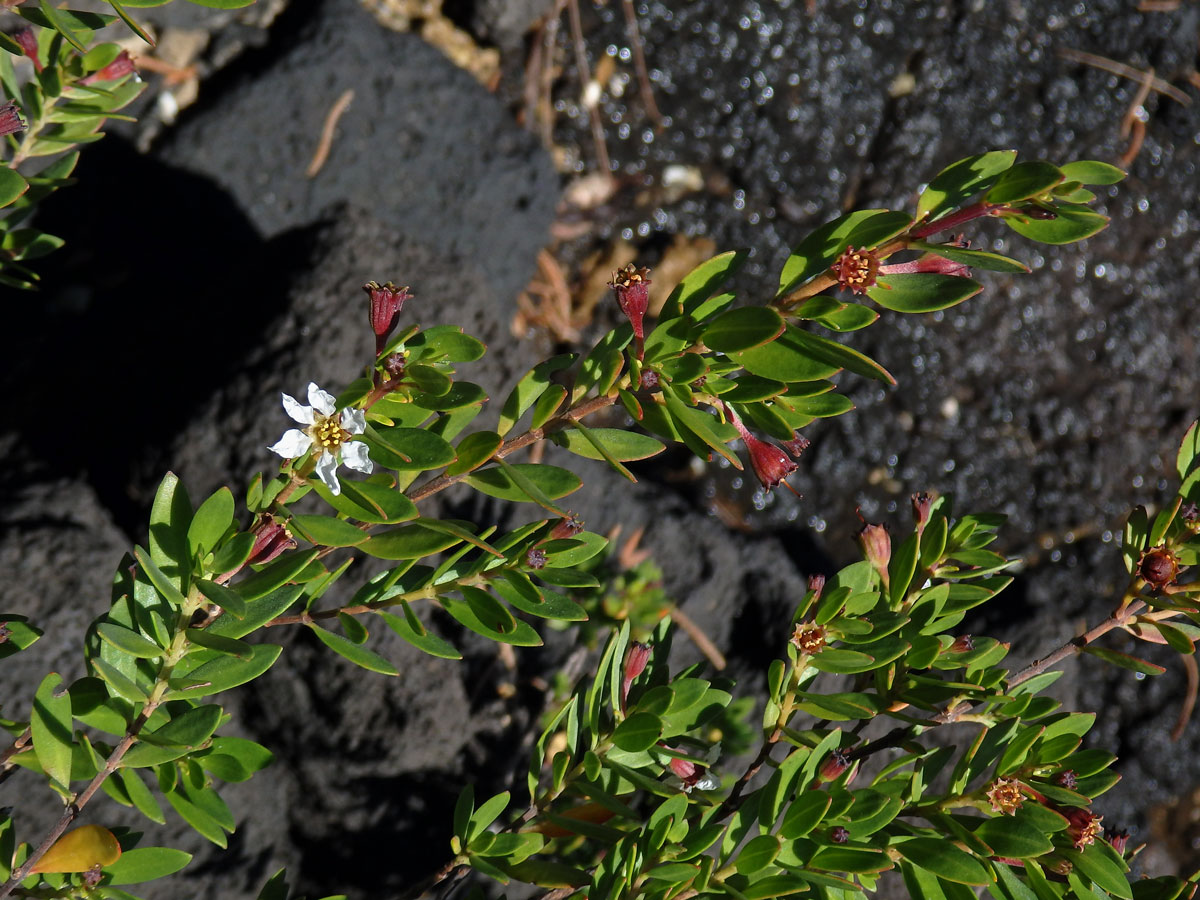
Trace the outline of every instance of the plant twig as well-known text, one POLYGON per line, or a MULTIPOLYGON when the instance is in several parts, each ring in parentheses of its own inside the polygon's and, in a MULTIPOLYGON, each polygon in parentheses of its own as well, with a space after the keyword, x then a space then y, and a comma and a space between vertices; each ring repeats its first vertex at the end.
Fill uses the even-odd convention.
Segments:
POLYGON ((348 109, 354 97, 354 89, 346 89, 333 104, 326 115, 316 150, 306 172, 307 177, 312 178, 317 175, 326 162, 329 156, 337 125, 340 119, 348 109))
POLYGON ((607 176, 611 176, 611 163, 607 149, 603 123, 600 118, 598 103, 588 103, 586 97, 589 86, 592 82, 592 74, 588 63, 579 12, 578 0, 568 0, 567 5, 578 74, 580 81, 583 104, 588 111, 597 159, 597 165, 601 172, 607 176))
MULTIPOLYGON (((549 420, 540 428, 532 429, 517 437, 504 442, 491 458, 502 459, 519 450, 543 440, 547 436, 593 413, 616 403, 617 398, 613 396, 600 396, 587 401, 549 420)), ((465 479, 470 473, 465 472, 453 476, 447 475, 437 476, 407 495, 412 502, 417 503, 442 490, 465 479)))
POLYGON ((31 741, 31 730, 28 726, 14 741, 12 745, 0 754, 0 783, 7 779, 15 768, 15 764, 11 759, 16 755, 31 741))
POLYGON ((652 88, 649 81, 644 54, 643 43, 635 9, 632 0, 623 0, 622 6, 626 22, 626 29, 632 52, 635 71, 638 79, 640 93, 643 105, 648 116, 655 121, 657 128, 661 128, 663 123, 662 116, 656 104, 652 88))
MULTIPOLYGON (((1147 76, 1144 71, 1102 56, 1069 48, 1059 48, 1058 55, 1062 58, 1087 65, 1135 81, 1141 81, 1147 76)), ((1150 74, 1151 90, 1168 97, 1184 106, 1190 106, 1191 98, 1174 86, 1150 74)))

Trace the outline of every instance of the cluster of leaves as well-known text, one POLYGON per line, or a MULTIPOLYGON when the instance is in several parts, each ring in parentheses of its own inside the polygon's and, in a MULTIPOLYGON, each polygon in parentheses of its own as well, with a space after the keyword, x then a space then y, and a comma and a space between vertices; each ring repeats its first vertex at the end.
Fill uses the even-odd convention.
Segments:
MULTIPOLYGON (((136 77, 130 55, 114 42, 97 40, 97 33, 120 19, 149 45, 153 43, 144 29, 129 15, 125 8, 162 6, 172 0, 106 0, 116 15, 58 8, 45 0, 35 6, 6 5, 4 11, 25 20, 13 34, 0 32, 0 73, 0 90, 21 116, 22 130, 3 129, 12 153, 10 159, 0 160, 0 245, 0 285, 31 290, 40 277, 27 264, 61 248, 63 240, 28 224, 39 203, 53 192, 71 183, 80 145, 101 140, 104 123, 110 119, 131 120, 118 113, 140 95, 147 86, 136 77), (27 67, 18 71, 14 58, 27 67)), ((230 9, 249 5, 254 0, 188 0, 201 6, 230 9)))
MULTIPOLYGON (((1083 183, 1113 183, 1122 173, 1101 163, 1016 163, 1014 153, 995 152, 961 161, 939 174, 921 195, 915 215, 878 209, 844 216, 805 238, 785 266, 777 298, 767 307, 739 307, 724 287, 746 255, 727 252, 699 266, 676 286, 653 330, 644 334, 645 274, 628 267, 614 287, 627 319, 580 359, 568 353, 535 365, 504 399, 494 430, 470 430, 488 395, 457 370, 483 356, 484 344, 452 326, 393 330, 406 292, 368 283, 378 354, 335 401, 310 384, 310 408, 286 397, 285 410, 309 427, 276 446, 304 446, 273 475, 253 478, 240 516, 232 491, 224 487, 195 507, 175 475, 164 478, 152 508, 148 540, 120 564, 110 609, 93 625, 84 648, 88 673, 65 688, 54 674, 40 684, 28 719, 0 721, 16 740, 1 762, 41 772, 68 809, 38 847, 18 843, 11 818, 0 823, 0 861, 9 880, 1 889, 127 898, 119 886, 170 872, 187 861, 176 850, 135 847, 137 834, 67 829, 97 790, 162 822, 162 800, 202 835, 221 846, 235 824, 217 783, 246 780, 271 760, 267 748, 218 733, 229 717, 212 697, 263 675, 282 647, 247 639, 269 626, 306 626, 329 650, 370 671, 396 676, 396 666, 370 645, 370 623, 380 623, 425 653, 454 660, 460 651, 433 627, 432 608, 489 640, 522 646, 540 644, 537 622, 577 623, 605 587, 597 576, 607 543, 557 504, 583 483, 571 468, 508 459, 543 440, 635 479, 627 463, 653 456, 671 442, 742 465, 733 441, 741 438, 756 474, 768 489, 795 467, 783 450, 753 434, 753 428, 799 454, 801 428, 852 409, 834 380, 843 370, 891 383, 883 366, 814 327, 837 333, 866 328, 880 315, 843 292, 898 312, 928 312, 958 303, 981 290, 966 268, 1024 270, 1018 261, 930 237, 982 217, 997 217, 1025 236, 1053 243, 1083 238, 1104 225, 1083 183), (421 515, 420 502, 456 484, 534 510, 534 520, 513 529, 421 515), (591 426, 583 420, 619 403, 642 429, 591 426), (352 590, 334 586, 368 556, 387 567, 352 590), (337 461, 362 460, 362 446, 375 470, 365 479, 336 478, 337 461)), ((631 641, 629 621, 612 634, 591 684, 576 688, 540 738, 527 786, 533 801, 520 819, 496 831, 510 798, 459 802, 451 863, 548 887, 587 888, 588 896, 724 894, 741 898, 871 890, 879 873, 898 866, 923 897, 958 899, 981 883, 1006 900, 1058 900, 1064 883, 1095 896, 1130 896, 1121 855, 1071 837, 1069 815, 1111 784, 1110 757, 1076 749, 1091 720, 1037 695, 1054 673, 1009 673, 994 639, 962 646, 951 630, 1007 584, 1006 559, 988 550, 998 519, 953 515, 945 498, 923 505, 916 530, 895 548, 876 532, 862 562, 803 599, 787 658, 772 664, 759 757, 743 778, 721 779, 714 730, 745 746, 753 737, 739 721, 751 703, 691 669, 672 677, 666 669, 667 622, 654 626, 653 656, 631 641), (1017 779, 1032 802, 998 825, 987 783, 1017 779), (919 739, 931 726, 972 722, 981 732, 972 745, 937 749, 919 739), (884 749, 901 751, 854 790, 849 777, 884 749), (862 727, 881 716, 899 722, 893 733, 868 741, 862 727), (772 767, 768 783, 750 790, 753 769, 772 767), (1049 782, 1069 768, 1074 788, 1049 782), (829 758, 855 764, 831 775, 829 758)), ((1156 547, 1178 562, 1196 553, 1187 513, 1128 538, 1142 543, 1129 593, 1110 626, 1190 647, 1191 627, 1161 622, 1195 612, 1173 578, 1147 577, 1156 547)), ((17 652, 38 637, 34 625, 10 615, 0 653, 17 652)), ((49 38, 46 59, 70 68, 64 36, 49 38)), ((1180 467, 1196 492, 1195 452, 1180 467)), ((630 607, 641 617, 661 600, 647 596, 630 607)))
MULTIPOLYGON (((985 548, 994 540, 999 516, 952 516, 949 500, 941 497, 919 512, 917 527, 885 561, 871 558, 848 567, 800 602, 786 656, 770 665, 761 752, 743 775, 697 779, 691 769, 714 763, 710 723, 732 695, 688 670, 671 677, 666 668, 670 631, 660 627, 643 674, 628 643, 628 627, 612 637, 592 683, 579 689, 542 733, 530 769, 530 807, 506 828, 488 830, 510 803, 506 793, 475 807, 469 790, 460 799, 452 845, 456 865, 468 865, 499 880, 581 890, 588 898, 714 896, 762 899, 781 896, 864 897, 884 872, 899 869, 913 898, 965 900, 981 885, 997 900, 1061 900, 1065 897, 1175 898, 1189 886, 1174 877, 1129 882, 1124 850, 1099 837, 1090 802, 1117 782, 1112 753, 1079 748, 1096 715, 1061 711, 1057 701, 1040 695, 1062 672, 1012 672, 1002 665, 1008 648, 990 637, 967 640, 953 633, 967 611, 990 600, 1008 585, 1007 561, 985 548), (920 739, 936 727, 957 729, 953 744, 920 739), (863 726, 879 717, 898 724, 869 738, 863 726), (753 774, 765 764, 771 773, 749 790, 753 774), (1005 801, 996 793, 999 784, 1016 792, 1005 801), (836 690, 848 678, 854 690, 836 690)), ((1200 585, 1181 590, 1194 600, 1200 585)))

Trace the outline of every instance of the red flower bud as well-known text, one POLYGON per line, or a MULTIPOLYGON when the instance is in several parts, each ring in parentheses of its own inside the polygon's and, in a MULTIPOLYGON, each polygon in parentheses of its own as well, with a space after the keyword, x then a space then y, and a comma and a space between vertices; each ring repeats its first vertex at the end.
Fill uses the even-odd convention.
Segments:
POLYGON ((395 328, 398 317, 406 300, 411 296, 408 287, 398 287, 389 281, 382 285, 373 280, 363 285, 364 291, 368 294, 370 303, 369 316, 372 329, 376 336, 376 354, 381 353, 387 338, 395 328))
POLYGON ((839 749, 834 749, 824 759, 818 771, 818 780, 824 783, 833 781, 842 775, 850 766, 852 761, 848 755, 839 749))
POLYGON ((1061 787, 1073 790, 1077 787, 1077 778, 1076 774, 1073 770, 1067 769, 1059 772, 1054 776, 1053 780, 1055 784, 1061 787))
POLYGON ((632 683, 645 669, 652 653, 652 648, 649 644, 634 642, 629 645, 626 655, 623 674, 621 701, 624 708, 632 683))
POLYGON ((260 565, 270 562, 286 551, 295 548, 297 544, 287 527, 269 515, 262 515, 251 530, 256 537, 246 564, 260 565))
POLYGON ((890 537, 885 525, 869 523, 864 520, 864 525, 858 534, 858 538, 866 559, 875 569, 879 574, 885 587, 890 586, 888 568, 891 550, 890 537))
POLYGON ((551 529, 548 536, 548 540, 556 540, 570 538, 575 536, 583 530, 583 523, 575 513, 569 511, 566 518, 561 518, 551 529))
POLYGON ((638 360, 642 359, 644 354, 644 317, 649 306, 648 285, 652 283, 647 277, 650 269, 636 267, 632 262, 615 272, 609 286, 615 291, 619 307, 629 320, 633 329, 636 345, 638 360))
POLYGON ((98 82, 116 81, 136 72, 136 67, 132 58, 127 51, 122 50, 113 61, 99 70, 79 80, 79 84, 88 85, 98 82))
POLYGON ((692 762, 688 760, 677 758, 671 758, 668 765, 672 772, 687 784, 692 783, 697 779, 698 767, 692 762))
POLYGON ((11 102, 0 106, 0 136, 11 134, 23 130, 26 126, 15 104, 11 102))
POLYGON ((1130 834, 1126 829, 1105 829, 1104 837, 1119 855, 1124 855, 1130 834))
POLYGON ((37 40, 32 28, 27 27, 11 35, 15 42, 19 45, 26 56, 32 61, 36 71, 41 72, 44 66, 39 57, 39 49, 37 40))
POLYGON ((916 527, 918 534, 922 533, 930 518, 932 505, 935 497, 927 492, 920 492, 912 495, 911 499, 916 527))
POLYGON ((829 838, 832 843, 841 844, 847 843, 850 839, 849 831, 844 826, 834 826, 829 833, 829 838))
POLYGON ((907 262, 879 266, 878 275, 922 273, 943 274, 962 277, 970 277, 971 271, 967 265, 953 261, 935 253, 931 252, 907 262))
POLYGON ((772 490, 782 482, 791 490, 795 492, 784 480, 798 468, 785 452, 775 445, 757 438, 746 428, 738 415, 726 404, 725 410, 748 450, 752 467, 761 484, 768 490, 772 490))
POLYGON ((826 582, 826 576, 822 574, 813 574, 808 577, 808 590, 814 593, 814 601, 819 600, 826 582))
POLYGON ((947 652, 956 653, 962 653, 974 651, 974 644, 973 637, 968 634, 964 634, 957 637, 950 645, 947 649, 947 652))

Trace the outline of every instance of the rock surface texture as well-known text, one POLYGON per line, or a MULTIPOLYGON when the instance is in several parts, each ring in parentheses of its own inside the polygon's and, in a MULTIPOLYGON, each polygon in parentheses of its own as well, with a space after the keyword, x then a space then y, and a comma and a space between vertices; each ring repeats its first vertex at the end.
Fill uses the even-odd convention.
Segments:
MULTIPOLYGON (((969 628, 1009 639, 1020 664, 1100 618, 1123 577, 1117 544, 1124 512, 1169 490, 1178 438, 1200 411, 1200 93, 1194 86, 1200 6, 1136 14, 1123 2, 814 4, 701 1, 639 4, 643 39, 664 126, 657 131, 639 101, 619 2, 584 10, 584 34, 594 60, 612 50, 617 71, 601 101, 609 152, 626 185, 564 252, 568 256, 625 234, 651 266, 675 233, 708 235, 722 248, 756 248, 737 286, 747 297, 768 298, 789 248, 810 229, 852 206, 907 208, 922 183, 949 161, 990 148, 1017 148, 1025 158, 1117 160, 1129 145, 1120 128, 1140 85, 1062 54, 1080 50, 1154 72, 1193 99, 1189 107, 1153 93, 1144 101, 1145 137, 1125 183, 1103 195, 1111 229, 1078 246, 1037 249, 996 229, 982 229, 982 244, 1028 261, 1030 277, 983 275, 985 294, 943 314, 899 318, 854 340, 897 375, 898 389, 848 381, 858 411, 808 429, 812 444, 792 482, 805 498, 754 505, 751 487, 715 467, 681 487, 667 466, 648 466, 632 490, 598 465, 571 505, 594 531, 642 526, 671 593, 730 657, 731 673, 753 690, 781 640, 806 576, 850 561, 858 507, 869 520, 907 521, 907 494, 924 489, 955 494, 957 508, 1010 515, 1000 548, 1027 560, 1005 602, 969 628), (706 187, 677 197, 658 190, 670 166, 695 167, 706 187), (709 511, 715 495, 745 513, 748 530, 731 530, 709 511)), ((84 149, 79 184, 58 195, 41 224, 69 245, 44 265, 48 285, 40 298, 5 296, 13 341, 0 374, 8 413, 0 424, 0 566, 7 610, 31 616, 48 637, 4 665, 5 701, 24 711, 22 692, 52 667, 69 679, 84 674, 76 648, 88 621, 104 609, 111 572, 130 543, 144 540, 146 507, 164 470, 176 470, 197 499, 225 482, 236 488, 273 462, 265 448, 287 427, 278 392, 301 394, 310 379, 334 389, 355 377, 372 346, 360 285, 370 279, 412 284, 417 294, 403 313, 422 324, 457 323, 489 344, 489 355, 467 376, 501 397, 519 373, 551 349, 544 340, 511 338, 515 300, 547 243, 563 183, 548 153, 511 113, 521 97, 521 37, 543 6, 459 3, 461 24, 503 49, 504 81, 491 93, 414 35, 387 31, 352 0, 293 3, 257 24, 228 23, 180 2, 144 13, 149 21, 214 29, 214 76, 202 82, 199 100, 141 156, 127 133, 84 149), (320 172, 306 176, 327 111, 347 89, 355 92, 320 172), (79 274, 103 258, 100 277, 79 274)), ((249 898, 280 865, 308 896, 393 897, 446 862, 452 798, 465 780, 496 789, 522 767, 539 700, 531 680, 562 664, 563 646, 519 652, 510 670, 489 645, 470 645, 464 662, 437 661, 396 640, 375 646, 402 670, 393 680, 352 668, 300 632, 262 683, 224 698, 239 733, 268 745, 278 759, 262 776, 223 791, 241 824, 222 853, 172 818, 163 830, 128 816, 154 842, 197 852, 190 869, 141 893, 146 897, 249 898)), ((1188 842, 1152 826, 1200 786, 1200 725, 1169 741, 1186 688, 1178 659, 1149 653, 1169 671, 1155 680, 1084 663, 1060 691, 1069 702, 1101 714, 1091 741, 1121 755, 1124 781, 1097 803, 1106 823, 1135 828, 1160 851, 1149 868, 1187 864, 1188 842)), ((554 141, 586 171, 594 151, 567 44, 554 141)), ((462 517, 491 510, 469 493, 441 498, 462 517)), ((600 310, 592 333, 616 321, 614 310, 600 310)))

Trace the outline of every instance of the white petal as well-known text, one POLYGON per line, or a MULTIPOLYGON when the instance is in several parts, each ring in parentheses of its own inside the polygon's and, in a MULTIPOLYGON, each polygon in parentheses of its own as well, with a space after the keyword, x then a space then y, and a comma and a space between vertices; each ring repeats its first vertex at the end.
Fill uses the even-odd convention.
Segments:
POLYGON ((267 449, 286 459, 292 459, 301 456, 312 446, 313 440, 307 433, 298 429, 288 429, 277 443, 267 449))
POLYGON ((332 395, 322 390, 314 383, 309 383, 308 388, 308 400, 312 407, 321 413, 326 416, 331 416, 336 412, 335 399, 332 395))
POLYGON ((341 427, 351 434, 362 434, 365 430, 365 414, 363 410, 348 408, 342 411, 340 423, 341 427))
POLYGON ((316 475, 329 489, 332 494, 336 495, 340 494, 340 484, 336 476, 337 460, 329 451, 323 451, 318 461, 314 471, 316 475))
POLYGON ((368 449, 365 443, 357 441, 353 441, 342 444, 342 462, 349 468, 369 475, 373 470, 373 463, 368 454, 368 449))
POLYGON ((288 415, 295 421, 304 424, 313 424, 314 420, 312 408, 300 404, 296 399, 291 396, 286 394, 282 394, 282 400, 283 406, 288 415))

